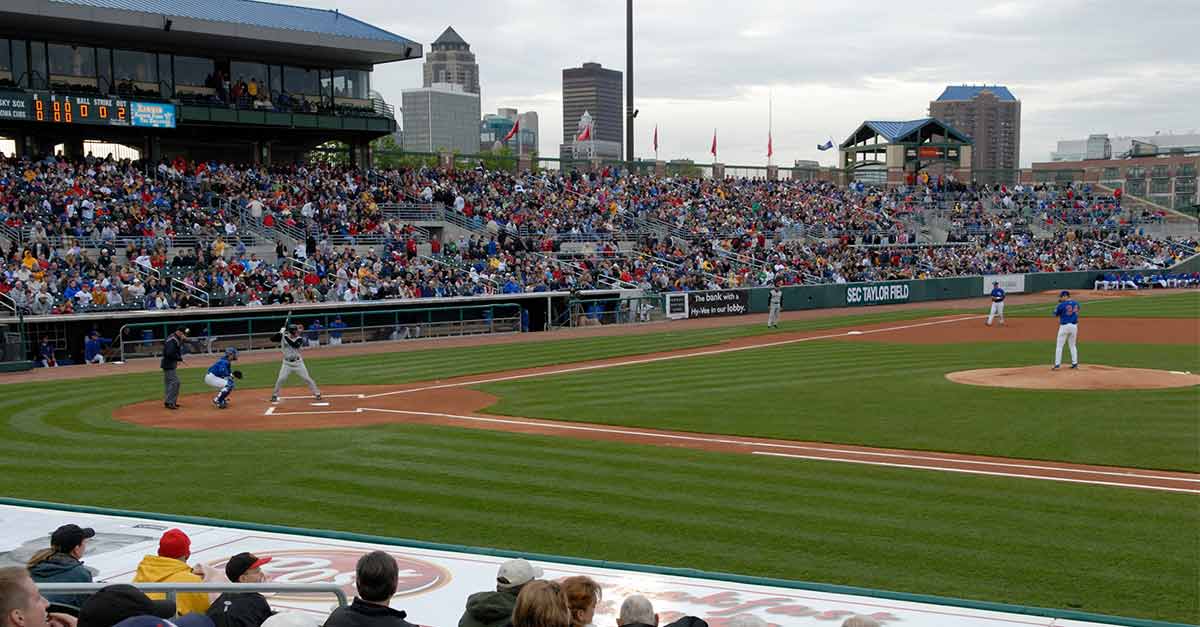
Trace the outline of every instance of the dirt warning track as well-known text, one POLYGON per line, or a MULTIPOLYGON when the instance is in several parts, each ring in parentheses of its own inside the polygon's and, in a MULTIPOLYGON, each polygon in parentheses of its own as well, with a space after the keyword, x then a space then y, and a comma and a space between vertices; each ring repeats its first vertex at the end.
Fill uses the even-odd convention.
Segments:
POLYGON ((327 387, 320 407, 296 388, 276 405, 271 403, 266 389, 237 390, 228 410, 214 408, 208 394, 191 395, 181 400, 182 410, 168 411, 156 400, 120 407, 114 414, 120 420, 157 428, 216 430, 286 430, 358 427, 397 423, 441 425, 508 432, 675 447, 788 459, 830 461, 888 467, 1200 494, 1200 474, 1061 463, 1053 462, 697 433, 489 415, 484 412, 497 398, 469 387, 480 384, 726 353, 828 339, 859 339, 924 330, 935 334, 948 327, 980 324, 981 316, 958 316, 903 324, 891 323, 830 331, 742 338, 716 346, 609 359, 393 386, 347 386, 327 387))

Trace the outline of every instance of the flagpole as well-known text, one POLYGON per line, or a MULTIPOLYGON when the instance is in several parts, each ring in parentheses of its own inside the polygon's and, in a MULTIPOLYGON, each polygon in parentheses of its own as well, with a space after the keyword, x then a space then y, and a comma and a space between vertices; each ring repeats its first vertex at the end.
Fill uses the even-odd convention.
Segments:
POLYGON ((768 141, 769 145, 768 156, 768 166, 772 165, 773 155, 773 97, 773 91, 769 91, 769 128, 768 141))

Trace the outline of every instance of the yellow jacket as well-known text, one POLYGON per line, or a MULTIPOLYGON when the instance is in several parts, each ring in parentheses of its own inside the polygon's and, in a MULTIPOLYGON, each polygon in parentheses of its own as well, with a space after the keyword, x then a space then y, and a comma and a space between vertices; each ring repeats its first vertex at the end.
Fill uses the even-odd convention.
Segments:
MULTIPOLYGON (((200 583, 204 578, 193 573, 190 566, 181 560, 153 555, 146 555, 138 566, 133 583, 200 583)), ((207 593, 177 593, 176 598, 177 614, 184 615, 195 612, 204 614, 211 604, 207 593)), ((167 595, 160 593, 147 594, 152 599, 164 599, 167 595)))

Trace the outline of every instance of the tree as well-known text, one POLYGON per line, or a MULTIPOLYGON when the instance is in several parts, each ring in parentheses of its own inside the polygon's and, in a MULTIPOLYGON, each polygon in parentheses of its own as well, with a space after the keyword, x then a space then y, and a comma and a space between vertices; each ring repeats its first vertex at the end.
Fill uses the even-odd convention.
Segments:
POLYGON ((517 163, 517 159, 514 155, 512 150, 506 146, 499 147, 501 148, 481 152, 479 156, 484 168, 488 170, 505 171, 511 172, 516 170, 517 163))

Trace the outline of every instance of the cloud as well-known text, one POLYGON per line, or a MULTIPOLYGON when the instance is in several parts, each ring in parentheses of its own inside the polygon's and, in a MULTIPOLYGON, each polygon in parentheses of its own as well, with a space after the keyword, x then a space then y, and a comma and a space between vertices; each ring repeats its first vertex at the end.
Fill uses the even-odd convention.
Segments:
MULTIPOLYGON (((639 156, 648 156, 653 123, 660 123, 660 156, 706 158, 713 126, 719 126, 722 161, 762 165, 765 161, 767 94, 773 92, 776 162, 833 157, 814 148, 831 134, 838 141, 865 119, 909 119, 927 114, 928 104, 948 84, 974 83, 1005 84, 1022 100, 1022 164, 1046 159, 1058 139, 1081 138, 1096 132, 1139 134, 1159 129, 1188 129, 1198 125, 1200 58, 1187 45, 1200 30, 1200 3, 1184 0, 1060 0, 1038 3, 934 0, 902 9, 886 0, 858 0, 853 3, 819 3, 788 0, 659 0, 635 3, 635 93, 640 113, 634 135, 639 156)), ((590 60, 624 71, 625 3, 612 3, 608 10, 594 4, 540 0, 446 1, 422 4, 419 11, 397 11, 393 0, 303 0, 303 4, 333 8, 427 44, 451 24, 471 45, 479 61, 485 113, 503 105, 539 111, 542 155, 555 155, 562 133, 561 70, 590 60)), ((398 103, 400 90, 420 85, 420 60, 378 66, 372 83, 387 99, 398 103)))

